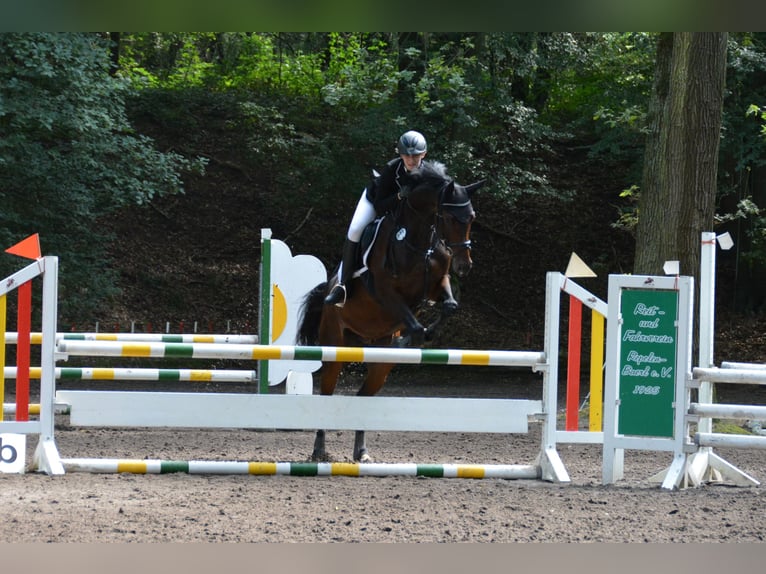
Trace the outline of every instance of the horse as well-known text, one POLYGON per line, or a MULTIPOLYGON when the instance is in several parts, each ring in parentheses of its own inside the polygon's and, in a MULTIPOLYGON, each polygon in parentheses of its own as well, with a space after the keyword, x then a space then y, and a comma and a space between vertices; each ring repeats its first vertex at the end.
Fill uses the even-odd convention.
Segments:
MULTIPOLYGON (((438 325, 458 309, 458 304, 452 293, 450 271, 463 278, 472 269, 470 230, 476 215, 471 200, 472 194, 485 182, 481 181, 465 186, 459 185, 448 175, 443 164, 424 160, 420 168, 410 173, 402 183, 402 199, 395 210, 370 224, 364 234, 360 247, 362 272, 356 272, 347 285, 348 295, 344 306, 324 305, 324 298, 337 280, 337 272, 326 282, 315 287, 303 300, 297 340, 299 344, 329 346, 420 346, 432 338, 438 325), (441 299, 441 315, 430 325, 424 327, 418 319, 423 310, 436 304, 441 299)), ((381 390, 394 364, 367 364, 367 374, 357 396, 372 396, 381 390)), ((343 365, 339 362, 324 362, 321 371, 321 395, 333 395, 343 365)), ((356 431, 353 453, 353 461, 368 462, 372 460, 366 447, 364 431, 356 431)), ((317 430, 311 459, 315 461, 329 460, 325 445, 325 430, 317 430)))

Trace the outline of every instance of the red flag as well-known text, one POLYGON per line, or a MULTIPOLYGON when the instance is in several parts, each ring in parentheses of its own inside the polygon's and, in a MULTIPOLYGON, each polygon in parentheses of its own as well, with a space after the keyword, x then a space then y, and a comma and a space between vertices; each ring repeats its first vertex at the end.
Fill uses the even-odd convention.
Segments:
POLYGON ((20 242, 5 250, 7 253, 34 260, 41 258, 41 252, 39 240, 39 234, 35 233, 20 242))

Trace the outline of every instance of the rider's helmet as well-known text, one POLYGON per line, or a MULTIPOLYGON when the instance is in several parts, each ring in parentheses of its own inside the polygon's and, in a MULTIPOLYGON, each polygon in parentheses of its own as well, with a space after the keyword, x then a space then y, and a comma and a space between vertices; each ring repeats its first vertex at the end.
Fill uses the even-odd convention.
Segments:
POLYGON ((404 133, 400 138, 398 142, 398 150, 400 154, 409 155, 418 155, 427 152, 427 145, 425 137, 419 132, 412 130, 404 133))

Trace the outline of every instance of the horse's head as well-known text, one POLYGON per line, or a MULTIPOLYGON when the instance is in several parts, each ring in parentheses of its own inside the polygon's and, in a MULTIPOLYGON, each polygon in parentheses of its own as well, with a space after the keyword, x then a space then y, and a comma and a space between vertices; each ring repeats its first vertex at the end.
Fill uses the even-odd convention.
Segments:
POLYGON ((409 206, 423 215, 427 214, 438 215, 439 236, 452 253, 452 270, 460 277, 467 275, 472 267, 470 233, 475 214, 471 201, 472 194, 483 185, 485 181, 480 181, 467 186, 458 184, 447 174, 445 166, 438 162, 424 161, 418 169, 410 173, 404 181, 405 193, 409 206))
POLYGON ((472 194, 483 185, 485 181, 480 181, 464 187, 452 181, 445 187, 440 206, 440 211, 442 222, 442 234, 445 244, 452 252, 452 268, 459 277, 467 275, 472 267, 470 231, 475 215, 471 200, 472 194))

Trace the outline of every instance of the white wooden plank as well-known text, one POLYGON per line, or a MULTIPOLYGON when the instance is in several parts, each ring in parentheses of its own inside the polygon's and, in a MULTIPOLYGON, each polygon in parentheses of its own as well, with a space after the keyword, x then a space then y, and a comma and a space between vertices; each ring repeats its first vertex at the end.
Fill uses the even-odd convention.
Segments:
POLYGON ((70 423, 75 426, 148 427, 302 429, 457 432, 522 433, 528 432, 528 416, 541 414, 542 402, 534 400, 438 398, 374 397, 298 395, 262 395, 207 393, 169 393, 102 391, 59 391, 55 401, 71 405, 70 423))

